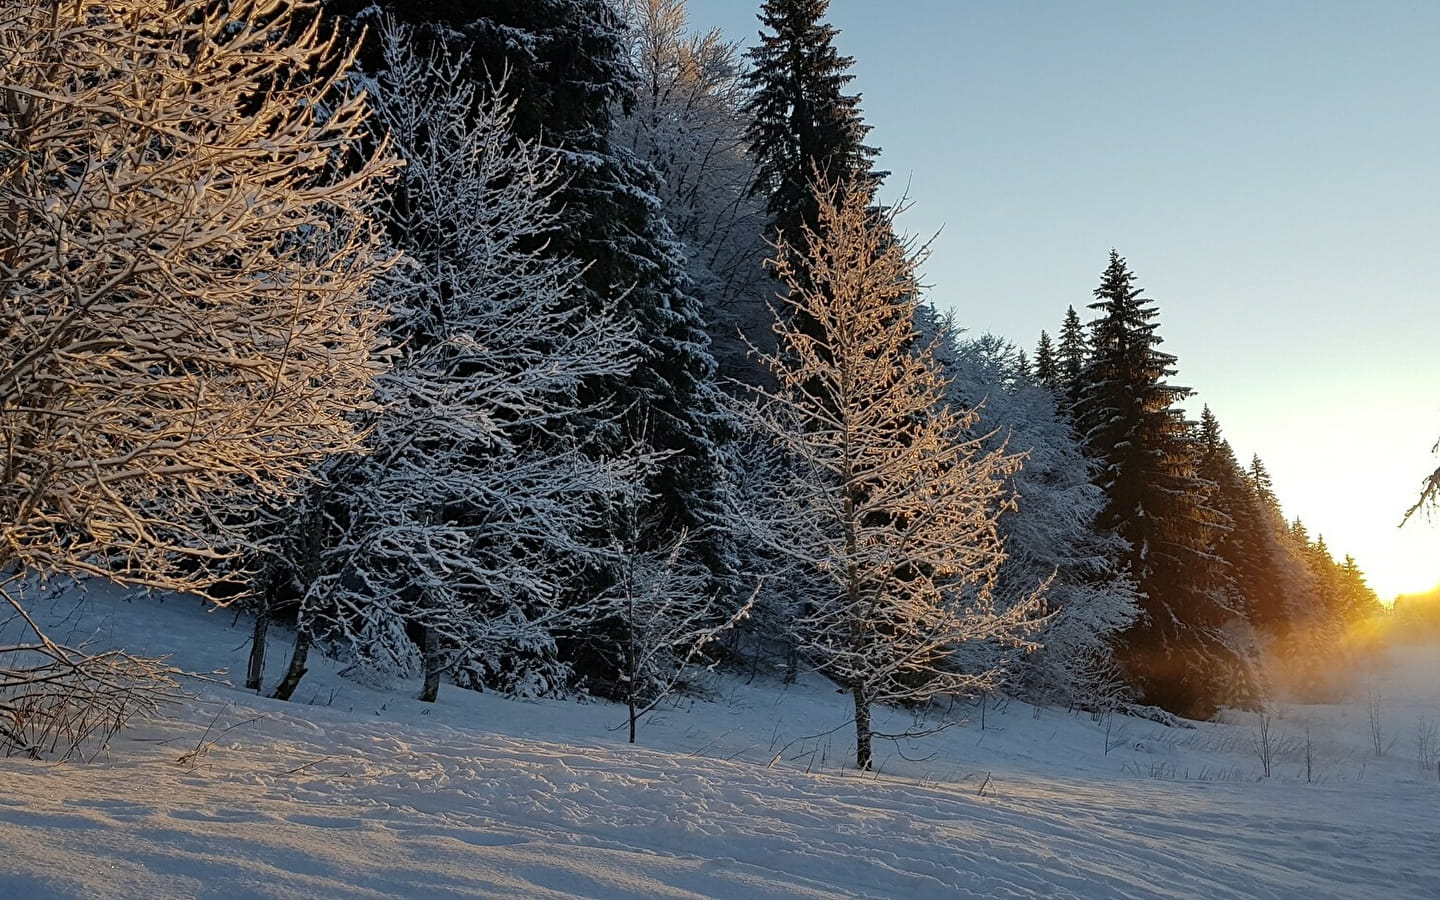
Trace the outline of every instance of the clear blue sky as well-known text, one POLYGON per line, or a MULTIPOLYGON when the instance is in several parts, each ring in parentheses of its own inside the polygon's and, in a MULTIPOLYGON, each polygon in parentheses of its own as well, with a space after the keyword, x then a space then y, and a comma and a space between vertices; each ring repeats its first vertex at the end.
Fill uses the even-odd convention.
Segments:
MULTIPOLYGON (((1395 528, 1436 459, 1428 451, 1440 433, 1440 36, 1440 0, 1333 2, 1278 0, 1015 2, 990 0, 832 0, 829 21, 841 31, 838 47, 856 60, 853 73, 893 197, 907 189, 915 205, 902 226, 923 236, 941 230, 925 272, 931 299, 974 332, 992 331, 1031 349, 1042 327, 1055 334, 1067 304, 1085 310, 1111 247, 1122 253, 1157 306, 1166 350, 1179 356, 1179 383, 1197 389, 1189 409, 1208 402, 1242 460, 1258 452, 1270 468, 1288 515, 1299 516, 1339 554, 1353 553, 1383 597, 1440 584, 1440 526, 1425 521, 1395 528)), ((730 38, 755 44, 759 0, 689 0, 693 27, 721 26, 730 38)))

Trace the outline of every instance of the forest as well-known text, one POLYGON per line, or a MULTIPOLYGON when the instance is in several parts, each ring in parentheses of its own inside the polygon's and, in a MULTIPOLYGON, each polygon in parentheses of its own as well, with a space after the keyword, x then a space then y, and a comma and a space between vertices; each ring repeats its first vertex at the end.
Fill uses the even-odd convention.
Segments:
MULTIPOLYGON (((1172 720, 1263 708, 1270 699, 1332 697, 1366 653, 1364 624, 1382 611, 1359 563, 1286 514, 1262 458, 1236 459, 1215 409, 1198 408, 1162 338, 1161 307, 1121 248, 1097 248, 1096 276, 1039 336, 974 335, 918 283, 927 244, 903 231, 909 199, 883 204, 886 175, 824 0, 765 0, 757 9, 760 40, 748 47, 688 22, 685 0, 227 0, 90 0, 80 3, 10 1, 0 8, 0 587, 16 616, 48 580, 87 576, 205 596, 254 620, 248 689, 288 700, 318 653, 366 684, 423 676, 422 700, 465 689, 525 698, 594 696, 626 704, 630 728, 707 666, 778 677, 819 672, 854 704, 855 766, 872 767, 871 711, 1002 692, 1035 703, 1172 720), (289 659, 265 666, 269 628, 295 635, 289 659)), ((12 753, 76 743, 160 702, 178 674, 161 660, 67 646, 32 621, 26 639, 0 648, 0 739, 12 753)))

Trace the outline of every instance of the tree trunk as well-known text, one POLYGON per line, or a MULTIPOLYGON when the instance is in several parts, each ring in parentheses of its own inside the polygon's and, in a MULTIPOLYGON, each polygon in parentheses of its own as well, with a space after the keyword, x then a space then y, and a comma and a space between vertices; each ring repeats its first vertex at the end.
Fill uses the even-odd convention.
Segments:
POLYGON ((418 699, 422 702, 433 703, 437 699, 441 673, 444 667, 441 657, 440 642, 438 636, 433 628, 422 625, 422 652, 424 675, 422 691, 418 699))
POLYGON ((250 653, 247 673, 246 688, 258 692, 262 689, 263 671, 267 647, 266 643, 270 621, 270 607, 268 598, 262 597, 260 606, 256 613, 252 637, 252 647, 250 653))
POLYGON ((311 643, 311 638, 303 621, 298 623, 295 643, 286 673, 272 695, 276 699, 288 701, 307 671, 306 664, 311 643))
POLYGON ((851 688, 855 709, 856 741, 856 764, 858 769, 865 771, 870 770, 872 759, 872 735, 870 721, 870 703, 860 686, 856 685, 851 688))
POLYGON ((634 591, 629 591, 629 611, 628 630, 624 664, 627 679, 626 684, 626 697, 629 716, 629 743, 634 744, 636 740, 636 692, 638 688, 638 681, 635 624, 636 613, 635 608, 634 591))

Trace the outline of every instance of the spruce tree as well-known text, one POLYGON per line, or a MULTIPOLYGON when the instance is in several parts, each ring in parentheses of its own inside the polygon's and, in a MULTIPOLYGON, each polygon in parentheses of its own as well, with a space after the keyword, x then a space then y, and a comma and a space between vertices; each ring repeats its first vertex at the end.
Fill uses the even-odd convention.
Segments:
POLYGON ((1083 374, 1089 351, 1089 343, 1081 320, 1074 307, 1069 306, 1062 326, 1056 361, 1061 399, 1069 406, 1073 406, 1078 398, 1081 387, 1083 374))
POLYGON ((1365 575, 1352 555, 1347 554, 1337 569, 1339 609, 1344 617, 1351 623, 1359 623, 1382 612, 1382 606, 1377 593, 1368 585, 1365 575))
POLYGON ((1223 520, 1205 503, 1210 488, 1196 473, 1197 454, 1191 426, 1177 404, 1191 393, 1165 380, 1175 373, 1175 357, 1158 349, 1157 310, 1142 294, 1124 260, 1113 250, 1091 307, 1099 316, 1091 325, 1091 356, 1082 375, 1083 383, 1075 414, 1088 452, 1098 463, 1097 481, 1108 499, 1098 524, 1119 533, 1130 545, 1127 563, 1141 591, 1142 619, 1126 632, 1121 658, 1133 685, 1145 701, 1185 715, 1208 717, 1223 703, 1240 699, 1233 688, 1235 674, 1246 669, 1245 651, 1227 630, 1239 616, 1224 591, 1223 563, 1209 551, 1222 534, 1223 520))
POLYGON ((848 71, 854 60, 840 55, 833 44, 838 30, 824 21, 830 0, 766 0, 758 16, 762 24, 761 43, 747 52, 754 65, 747 79, 753 93, 750 108, 753 120, 747 135, 758 167, 753 191, 766 198, 773 233, 794 244, 802 240, 806 228, 817 233, 821 224, 814 184, 849 185, 859 176, 872 184, 879 179, 869 171, 878 150, 863 143, 870 128, 862 122, 859 95, 844 93, 853 76, 848 71))
POLYGON ((1034 378, 1040 384, 1053 390, 1058 387, 1060 375, 1053 344, 1047 332, 1042 330, 1035 352, 1034 371, 1034 378))
MULTIPOLYGON (((635 451, 654 460, 641 510, 615 510, 616 516, 633 514, 650 528, 643 549, 666 548, 684 531, 689 549, 712 574, 711 589, 726 590, 738 565, 726 522, 723 489, 730 430, 715 383, 716 369, 695 290, 687 274, 684 253, 660 211, 658 174, 615 138, 617 119, 633 105, 638 85, 620 16, 608 0, 447 0, 409 4, 385 0, 385 8, 449 50, 468 53, 467 73, 486 88, 503 77, 506 96, 514 98, 513 129, 520 140, 537 141, 557 155, 565 185, 557 197, 563 211, 554 229, 535 245, 548 255, 579 260, 586 264, 574 302, 591 315, 606 311, 635 335, 636 364, 628 374, 591 377, 581 387, 579 401, 588 407, 605 406, 578 432, 557 437, 584 440, 592 457, 604 459, 635 451)), ((574 587, 577 594, 592 594, 607 587, 614 574, 601 569, 574 587)), ((367 22, 371 4, 336 0, 337 8, 367 22)), ((617 522, 605 516, 595 523, 597 538, 617 530, 617 522)), ((540 431, 535 440, 557 438, 540 431)))
POLYGON ((1314 595, 1315 584, 1304 558, 1305 538, 1297 539, 1286 522, 1268 470, 1259 456, 1254 455, 1245 474, 1247 483, 1254 496, 1259 520, 1256 526, 1255 541, 1264 547, 1258 565, 1258 578, 1248 599, 1247 612, 1253 624, 1271 639, 1286 640, 1298 629, 1305 628, 1315 606, 1314 595))
MULTIPOLYGON (((1232 447, 1224 438, 1217 418, 1206 404, 1203 409, 1198 432, 1198 475, 1208 486, 1207 505, 1215 512, 1219 528, 1210 552, 1222 562, 1218 587, 1230 607, 1243 615, 1236 617, 1230 627, 1232 638, 1258 647, 1253 628, 1258 617, 1254 610, 1264 606, 1266 596, 1282 589, 1271 552, 1270 525, 1255 491, 1236 459, 1232 447)), ((1258 703, 1264 697, 1255 669, 1247 666, 1234 671, 1232 702, 1258 703)))

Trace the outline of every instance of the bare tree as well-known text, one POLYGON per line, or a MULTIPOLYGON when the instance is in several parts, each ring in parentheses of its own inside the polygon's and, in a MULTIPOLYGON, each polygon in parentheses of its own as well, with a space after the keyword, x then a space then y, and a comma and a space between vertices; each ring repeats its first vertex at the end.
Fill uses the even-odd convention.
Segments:
MULTIPOLYGON (((0 572, 13 588, 26 573, 95 575, 162 588, 204 591, 243 540, 238 526, 260 501, 286 493, 317 457, 358 447, 360 436, 350 414, 370 401, 380 312, 367 301, 370 282, 385 266, 368 210, 376 182, 395 165, 383 145, 361 159, 366 103, 341 83, 352 58, 318 30, 314 4, 299 0, 242 0, 220 5, 197 0, 0 1, 0 572)), ((23 691, 56 668, 0 666, 0 691, 23 691)), ((81 709, 111 688, 77 689, 81 709)), ((87 666, 83 654, 67 654, 65 665, 87 666)), ((77 675, 63 685, 97 684, 77 675)), ((18 592, 4 597, 20 613, 18 592)), ((14 720, 17 706, 0 706, 14 720)))
MULTIPOLYGON (((1402 525, 1406 522, 1417 512, 1426 507, 1433 509, 1440 507, 1440 467, 1422 480, 1421 492, 1415 503, 1406 512, 1402 520, 1402 525)), ((1440 440, 1432 448, 1432 453, 1440 453, 1440 440)))
POLYGON ((619 517, 621 528, 614 545, 616 583, 597 597, 566 611, 562 628, 572 633, 575 641, 603 659, 616 684, 607 691, 627 705, 628 742, 636 743, 638 721, 683 687, 683 682, 704 667, 712 667, 719 659, 712 655, 720 637, 749 615, 759 587, 749 600, 737 607, 707 591, 708 572, 690 549, 688 534, 683 532, 666 548, 651 550, 642 547, 643 527, 632 511, 619 517))
POLYGON ((871 766, 871 705, 886 702, 921 703, 939 694, 994 688, 1000 670, 961 671, 952 664, 954 648, 962 642, 989 641, 1025 645, 1024 635, 1040 611, 1039 591, 999 611, 992 595, 1004 551, 995 525, 1006 500, 1004 480, 1021 462, 999 450, 988 452, 965 433, 975 414, 945 405, 946 386, 930 347, 915 347, 916 253, 892 231, 895 210, 873 210, 865 186, 819 189, 820 233, 808 232, 803 249, 781 244, 776 265, 792 316, 778 315, 779 352, 765 358, 780 387, 766 395, 756 423, 793 457, 796 466, 770 509, 753 510, 752 520, 770 546, 826 575, 833 590, 801 611, 794 625, 802 654, 853 696, 859 768, 871 766))

